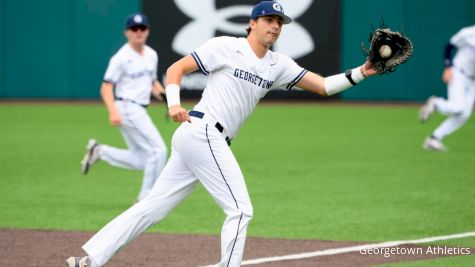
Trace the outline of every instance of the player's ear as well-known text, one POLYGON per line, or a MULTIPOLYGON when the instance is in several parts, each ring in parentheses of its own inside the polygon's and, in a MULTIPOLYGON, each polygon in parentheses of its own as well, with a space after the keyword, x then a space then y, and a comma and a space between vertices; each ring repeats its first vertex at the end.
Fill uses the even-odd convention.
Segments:
POLYGON ((249 27, 252 29, 256 28, 255 27, 256 21, 251 19, 249 22, 249 27))
POLYGON ((129 36, 129 30, 125 29, 127 30, 124 30, 124 35, 127 39, 129 36))

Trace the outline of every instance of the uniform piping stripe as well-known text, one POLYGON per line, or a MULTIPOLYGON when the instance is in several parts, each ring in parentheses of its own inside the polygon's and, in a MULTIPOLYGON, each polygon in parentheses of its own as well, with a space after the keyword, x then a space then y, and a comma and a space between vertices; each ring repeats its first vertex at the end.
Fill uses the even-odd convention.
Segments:
POLYGON ((221 175, 231 194, 236 205, 236 208, 239 209, 239 207, 236 199, 235 198, 233 193, 222 171, 217 161, 211 146, 210 141, 208 135, 208 124, 206 124, 206 133, 207 141, 209 145, 211 153, 219 170, 221 175))
POLYGON ((117 83, 112 80, 108 79, 104 79, 103 82, 108 83, 114 85, 117 83))
POLYGON ((241 213, 238 224, 236 235, 230 255, 228 259, 228 262, 227 266, 229 266, 233 250, 234 250, 235 244, 236 244, 239 232, 240 224, 241 221, 243 216, 243 213, 241 213))
POLYGON ((293 86, 295 86, 295 84, 299 82, 302 78, 308 71, 305 69, 303 69, 299 74, 292 82, 287 85, 286 89, 288 90, 292 89, 293 86))
POLYGON ((205 68, 196 52, 192 52, 191 54, 193 58, 196 62, 201 71, 206 75, 210 74, 209 73, 205 68))
MULTIPOLYGON (((222 177, 226 184, 235 202, 237 210, 239 208, 238 204, 230 187, 217 161, 213 151, 211 145, 208 135, 208 124, 206 124, 206 135, 207 139, 210 149, 212 155, 214 159, 222 177)), ((238 224, 236 235, 230 255, 228 259, 228 263, 227 266, 229 266, 229 261, 230 263, 231 258, 237 239, 239 232, 240 223, 242 219, 243 213, 241 213, 240 218, 238 224)))

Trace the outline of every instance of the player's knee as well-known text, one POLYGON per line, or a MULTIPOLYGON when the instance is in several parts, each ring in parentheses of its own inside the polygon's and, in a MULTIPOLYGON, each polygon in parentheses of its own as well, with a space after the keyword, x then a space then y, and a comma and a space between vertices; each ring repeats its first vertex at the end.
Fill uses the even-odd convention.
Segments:
POLYGON ((163 143, 159 143, 150 148, 147 152, 149 158, 166 158, 167 154, 167 148, 165 144, 163 143))
POLYGON ((143 170, 145 166, 146 162, 146 158, 147 159, 145 154, 140 152, 141 151, 132 151, 132 155, 131 153, 129 164, 130 164, 132 169, 137 170, 143 170))
POLYGON ((457 107, 453 109, 453 113, 456 115, 459 115, 463 117, 464 116, 464 112, 463 107, 457 107))
POLYGON ((450 113, 452 113, 454 115, 462 115, 464 112, 464 108, 463 106, 456 103, 449 103, 449 107, 450 113))
POLYGON ((168 154, 167 147, 164 145, 160 147, 158 151, 158 154, 160 158, 165 158, 166 160, 167 156, 167 152, 168 154))
POLYGON ((253 213, 251 209, 251 212, 243 212, 243 218, 247 221, 248 221, 252 220, 253 216, 253 213))
POLYGON ((148 160, 153 159, 159 157, 156 155, 158 155, 157 151, 153 150, 147 150, 144 154, 144 158, 146 158, 148 160))
POLYGON ((463 121, 465 122, 471 117, 472 111, 471 109, 465 109, 461 114, 460 116, 463 121))
POLYGON ((240 209, 243 215, 243 217, 247 219, 247 220, 251 220, 253 216, 253 207, 251 203, 248 204, 244 205, 243 205, 240 209))
POLYGON ((134 164, 136 169, 140 170, 144 169, 145 166, 147 161, 147 156, 146 154, 139 151, 135 153, 134 158, 135 159, 134 164))
POLYGON ((470 117, 471 116, 464 113, 461 114, 456 116, 455 116, 458 125, 462 125, 466 123, 469 119, 470 117))
POLYGON ((228 217, 229 218, 233 218, 245 221, 248 221, 252 219, 253 215, 253 208, 251 203, 247 203, 239 202, 239 207, 234 206, 233 208, 227 209, 225 211, 228 217))
POLYGON ((137 160, 134 164, 134 168, 137 170, 143 170, 145 167, 145 162, 146 164, 145 160, 137 160))

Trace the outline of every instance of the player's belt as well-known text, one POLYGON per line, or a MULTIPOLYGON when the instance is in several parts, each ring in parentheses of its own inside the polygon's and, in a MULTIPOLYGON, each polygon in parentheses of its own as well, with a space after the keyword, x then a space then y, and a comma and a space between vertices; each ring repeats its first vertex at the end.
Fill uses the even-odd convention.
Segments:
MULTIPOLYGON (((203 119, 203 118, 205 114, 203 112, 197 111, 191 110, 193 111, 189 111, 189 116, 195 117, 198 118, 203 119)), ((221 134, 222 133, 224 132, 224 127, 218 122, 216 122, 215 126, 221 134)), ((231 139, 227 136, 226 135, 225 139, 229 147, 231 144, 231 139)))
POLYGON ((472 80, 475 80, 475 76, 473 75, 468 74, 468 73, 461 68, 460 68, 456 66, 454 66, 459 72, 468 78, 472 80))
POLYGON ((116 97, 116 100, 121 101, 125 101, 133 103, 141 106, 145 108, 149 107, 148 106, 148 105, 141 104, 135 101, 129 99, 125 99, 120 97, 116 97))

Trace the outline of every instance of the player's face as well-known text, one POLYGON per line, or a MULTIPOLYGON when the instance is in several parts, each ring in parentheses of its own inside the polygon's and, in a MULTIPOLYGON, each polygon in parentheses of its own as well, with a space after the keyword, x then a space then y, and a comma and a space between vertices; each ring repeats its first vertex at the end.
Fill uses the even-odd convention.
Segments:
POLYGON ((141 25, 137 25, 131 27, 126 30, 125 34, 129 42, 133 43, 134 44, 141 45, 145 44, 149 34, 149 28, 141 25))
POLYGON ((257 36, 259 41, 263 44, 270 47, 276 42, 280 35, 282 27, 282 17, 275 15, 269 16, 263 16, 258 18, 255 22, 253 26, 253 30, 257 36))

